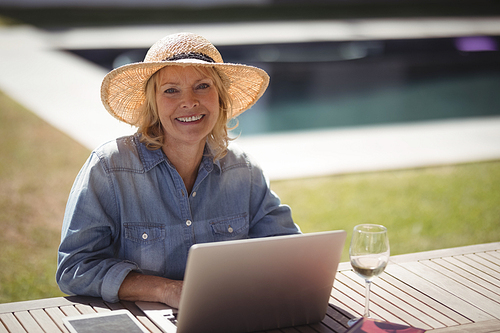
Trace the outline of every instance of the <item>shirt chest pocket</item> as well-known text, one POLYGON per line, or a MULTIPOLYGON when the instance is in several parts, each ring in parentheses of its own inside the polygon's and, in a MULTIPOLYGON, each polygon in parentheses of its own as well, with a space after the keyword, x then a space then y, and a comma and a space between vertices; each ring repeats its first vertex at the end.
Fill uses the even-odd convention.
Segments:
POLYGON ((164 265, 166 231, 164 224, 146 223, 125 223, 124 226, 125 250, 126 259, 134 262, 145 272, 158 274, 162 274, 165 268, 164 265))
POLYGON ((165 228, 164 224, 140 223, 124 223, 125 231, 125 238, 131 241, 136 242, 143 244, 147 244, 156 242, 164 240, 166 235, 165 228))
POLYGON ((212 231, 214 239, 214 241, 219 241, 248 238, 249 227, 248 216, 247 214, 239 214, 222 218, 214 219, 208 221, 212 231))

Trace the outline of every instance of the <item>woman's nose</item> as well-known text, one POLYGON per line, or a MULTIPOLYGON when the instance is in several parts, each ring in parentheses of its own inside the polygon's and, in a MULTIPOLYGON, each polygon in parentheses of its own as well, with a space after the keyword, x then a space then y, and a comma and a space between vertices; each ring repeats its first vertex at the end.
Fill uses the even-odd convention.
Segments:
POLYGON ((189 91, 184 93, 182 107, 188 109, 193 108, 199 105, 199 101, 197 97, 194 92, 189 91))

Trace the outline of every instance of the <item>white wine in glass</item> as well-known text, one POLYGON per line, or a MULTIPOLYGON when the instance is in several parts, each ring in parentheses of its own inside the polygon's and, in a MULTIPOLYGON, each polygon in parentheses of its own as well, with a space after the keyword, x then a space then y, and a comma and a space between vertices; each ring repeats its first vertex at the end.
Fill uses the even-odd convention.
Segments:
MULTIPOLYGON (((390 252, 389 242, 386 228, 382 225, 368 224, 362 224, 354 227, 349 250, 351 264, 355 272, 365 280, 366 287, 365 302, 365 309, 363 317, 370 317, 369 307, 370 293, 370 289, 372 280, 383 272, 389 260, 390 252)), ((360 318, 354 318, 348 321, 349 327, 355 324, 360 318)))

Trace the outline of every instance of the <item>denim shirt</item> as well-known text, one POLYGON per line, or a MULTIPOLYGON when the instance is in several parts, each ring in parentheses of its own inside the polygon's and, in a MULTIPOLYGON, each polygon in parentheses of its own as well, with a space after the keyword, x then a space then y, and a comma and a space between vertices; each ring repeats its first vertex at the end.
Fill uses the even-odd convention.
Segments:
POLYGON ((188 194, 181 177, 161 149, 149 151, 136 134, 106 143, 93 152, 77 176, 68 200, 63 224, 56 277, 60 288, 64 293, 100 297, 109 302, 117 302, 119 287, 128 273, 132 270, 178 280, 183 279, 189 249, 193 244, 200 243, 298 233, 299 229, 292 221, 290 207, 281 204, 279 198, 270 190, 269 185, 260 168, 242 151, 236 145, 230 145, 227 156, 215 162, 206 147, 192 192, 188 194))

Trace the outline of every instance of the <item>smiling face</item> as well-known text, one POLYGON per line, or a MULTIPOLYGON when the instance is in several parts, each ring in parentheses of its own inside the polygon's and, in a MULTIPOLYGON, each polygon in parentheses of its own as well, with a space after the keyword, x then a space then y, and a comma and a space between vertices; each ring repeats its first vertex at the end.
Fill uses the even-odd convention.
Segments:
POLYGON ((191 66, 187 67, 167 66, 159 71, 159 83, 156 92, 156 102, 158 113, 164 132, 164 143, 166 146, 179 145, 197 145, 199 148, 204 146, 206 138, 215 126, 219 115, 219 99, 217 90, 213 80, 205 69, 201 68, 196 68, 191 66))

